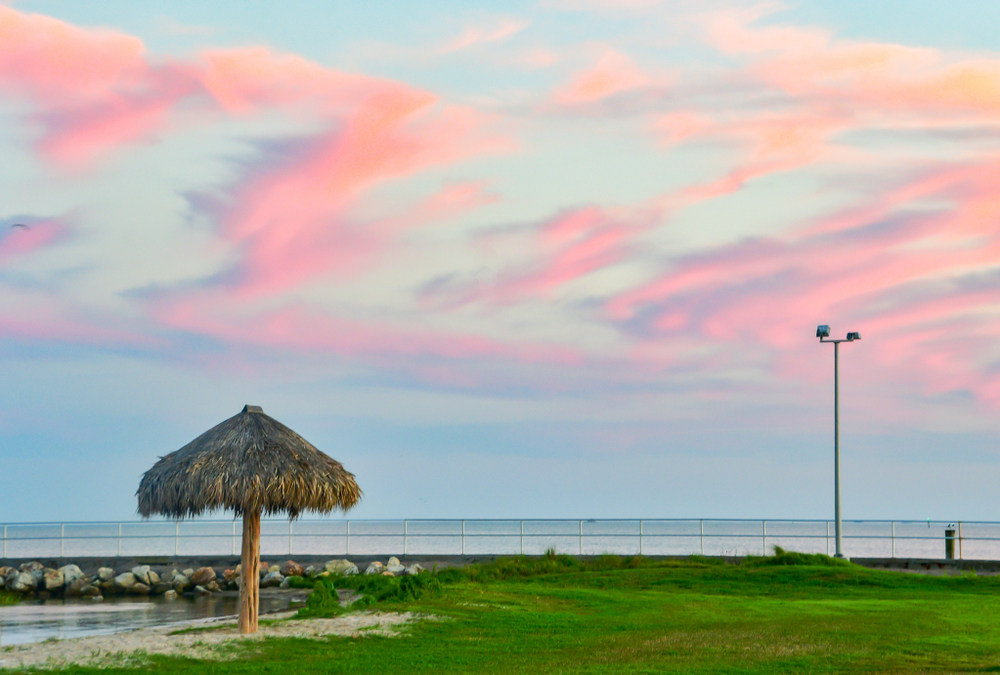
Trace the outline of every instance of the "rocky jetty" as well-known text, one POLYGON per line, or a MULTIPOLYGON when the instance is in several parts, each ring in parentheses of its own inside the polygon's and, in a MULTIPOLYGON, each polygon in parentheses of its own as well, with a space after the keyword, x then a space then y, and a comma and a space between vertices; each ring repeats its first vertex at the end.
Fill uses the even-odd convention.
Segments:
MULTIPOLYGON (((168 600, 183 595, 206 595, 239 589, 241 567, 225 568, 202 567, 181 570, 170 566, 155 567, 146 565, 119 568, 101 567, 88 574, 75 564, 69 564, 55 569, 46 567, 36 560, 16 567, 0 566, 0 588, 30 597, 73 597, 100 600, 107 596, 162 596, 168 600)), ((261 588, 288 588, 295 584, 294 580, 356 575, 360 573, 358 565, 346 559, 332 559, 323 564, 304 567, 292 560, 277 564, 260 563, 261 588)), ((398 576, 419 574, 425 570, 419 563, 404 567, 395 556, 383 563, 375 560, 367 566, 364 573, 398 576)))

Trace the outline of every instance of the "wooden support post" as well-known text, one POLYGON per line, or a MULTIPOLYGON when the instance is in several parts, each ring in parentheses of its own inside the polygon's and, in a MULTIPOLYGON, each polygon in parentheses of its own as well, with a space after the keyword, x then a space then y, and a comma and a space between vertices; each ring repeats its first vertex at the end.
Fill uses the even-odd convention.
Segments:
POLYGON ((245 635, 255 633, 258 629, 259 598, 260 536, 260 509, 253 512, 244 513, 241 558, 241 573, 239 619, 239 629, 241 634, 245 635))

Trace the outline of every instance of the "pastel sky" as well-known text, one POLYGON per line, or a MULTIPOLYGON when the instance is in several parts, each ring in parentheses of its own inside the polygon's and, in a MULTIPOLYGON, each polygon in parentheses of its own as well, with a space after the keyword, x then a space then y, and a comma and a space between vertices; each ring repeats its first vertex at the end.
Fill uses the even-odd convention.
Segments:
POLYGON ((143 470, 249 403, 261 406, 354 472, 366 496, 351 518, 633 517, 832 518, 833 349, 814 339, 817 323, 864 338, 840 349, 844 518, 1000 520, 994 495, 1000 480, 1000 41, 1000 3, 920 0, 764 2, 729 0, 553 0, 465 3, 371 0, 366 3, 0 0, 0 522, 135 519, 135 490, 143 470))

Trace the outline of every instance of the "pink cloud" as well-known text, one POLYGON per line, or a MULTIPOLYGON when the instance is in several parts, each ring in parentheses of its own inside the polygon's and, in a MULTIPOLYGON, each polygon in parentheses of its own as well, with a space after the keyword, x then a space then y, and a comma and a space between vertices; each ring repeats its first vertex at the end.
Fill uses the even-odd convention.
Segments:
POLYGON ((494 26, 486 28, 478 26, 472 26, 465 28, 462 34, 442 47, 439 53, 447 54, 484 44, 502 41, 522 31, 531 25, 531 21, 526 19, 518 19, 510 17, 504 17, 497 20, 494 26))
POLYGON ((578 74, 568 83, 555 92, 555 101, 563 105, 574 105, 584 103, 591 103, 613 95, 643 87, 652 81, 629 57, 611 49, 607 49, 592 68, 578 74))
POLYGON ((34 221, 29 228, 11 227, 4 232, 0 232, 0 265, 43 248, 62 239, 68 231, 66 227, 61 221, 55 220, 34 221))
MULTIPOLYGON (((259 312, 242 310, 224 311, 224 298, 204 296, 198 299, 189 298, 156 302, 153 311, 158 320, 172 328, 209 336, 233 344, 362 357, 376 364, 385 359, 406 370, 406 366, 398 357, 427 357, 458 361, 485 358, 531 363, 577 364, 581 357, 576 350, 564 346, 526 341, 500 341, 469 333, 436 331, 382 321, 362 321, 336 318, 301 307, 289 307, 279 310, 259 312)), ((432 368, 429 363, 414 363, 415 369, 432 368)))
POLYGON ((519 263, 498 271, 491 280, 473 279, 450 279, 444 284, 432 284, 423 291, 423 300, 452 307, 481 302, 486 303, 511 304, 528 299, 551 299, 554 293, 572 283, 598 271, 625 261, 634 250, 634 238, 657 222, 660 212, 653 208, 619 209, 604 209, 597 207, 584 207, 564 211, 531 228, 487 234, 480 242, 485 248, 491 248, 505 238, 517 249, 526 253, 519 257, 519 263))
POLYGON ((0 86, 26 90, 47 101, 64 101, 69 97, 89 97, 101 94, 106 88, 132 78, 141 77, 146 68, 143 43, 137 38, 105 29, 83 29, 46 16, 22 13, 9 7, 0 6, 0 86))
POLYGON ((729 54, 780 52, 798 52, 823 48, 831 38, 827 32, 814 29, 806 29, 796 26, 751 26, 756 22, 777 10, 778 5, 759 5, 754 7, 739 9, 728 9, 695 17, 696 22, 701 24, 706 41, 721 52, 729 54))
POLYGON ((803 343, 816 324, 826 323, 861 332, 871 340, 865 347, 881 359, 875 367, 891 380, 890 370, 929 393, 964 389, 990 401, 996 377, 982 367, 992 359, 988 336, 1000 336, 1000 292, 993 287, 964 292, 957 290, 984 275, 1000 276, 1000 212, 994 186, 999 164, 992 162, 944 170, 933 176, 917 178, 868 209, 856 209, 849 220, 836 213, 827 220, 838 223, 832 228, 820 224, 791 231, 781 238, 743 242, 682 258, 662 277, 609 299, 608 314, 626 330, 662 336, 689 336, 706 344, 751 343, 772 350, 779 374, 798 377, 815 366, 785 353, 803 343), (985 338, 970 342, 966 337, 978 334, 985 338))
MULTIPOLYGON (((277 293, 325 274, 350 275, 370 264, 373 256, 387 245, 387 236, 401 225, 397 217, 384 228, 351 222, 348 208, 363 191, 380 183, 478 153, 498 150, 503 141, 476 136, 482 118, 464 109, 446 108, 438 115, 427 114, 434 99, 423 92, 394 88, 375 94, 346 119, 342 129, 318 139, 304 156, 252 180, 239 188, 234 201, 237 206, 224 217, 222 235, 245 250, 240 293, 253 295, 277 293)), ((458 205, 439 202, 431 207, 445 210, 458 205)), ((455 194, 439 196, 439 200, 462 199, 455 194)), ((425 218, 418 214, 409 220, 420 222, 425 218)), ((465 206, 478 204, 475 198, 465 206)))

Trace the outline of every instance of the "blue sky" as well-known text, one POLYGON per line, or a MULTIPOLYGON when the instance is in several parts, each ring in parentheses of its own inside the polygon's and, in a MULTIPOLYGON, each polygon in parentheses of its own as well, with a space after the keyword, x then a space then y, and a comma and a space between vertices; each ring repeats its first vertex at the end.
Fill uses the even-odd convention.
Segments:
POLYGON ((989 2, 794 3, 567 0, 467 5, 443 3, 174 3, 168 6, 23 0, 0 5, 0 362, 6 386, 0 388, 0 522, 135 518, 135 490, 144 469, 249 403, 259 405, 355 472, 366 496, 352 518, 707 517, 832 518, 832 348, 814 343, 817 323, 864 335, 841 354, 845 518, 993 519, 989 489, 1000 479, 1000 290, 1000 60, 992 33, 1000 8, 989 2))

